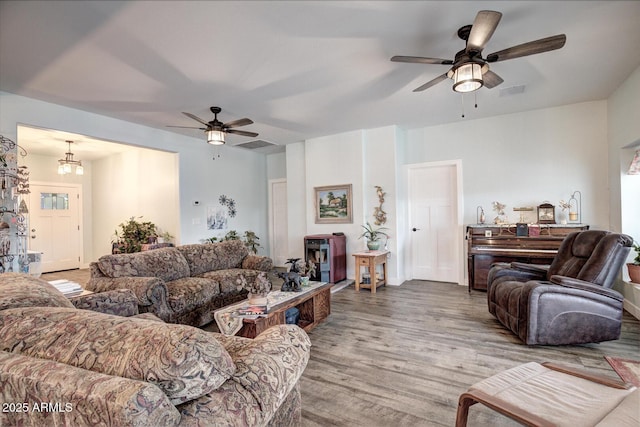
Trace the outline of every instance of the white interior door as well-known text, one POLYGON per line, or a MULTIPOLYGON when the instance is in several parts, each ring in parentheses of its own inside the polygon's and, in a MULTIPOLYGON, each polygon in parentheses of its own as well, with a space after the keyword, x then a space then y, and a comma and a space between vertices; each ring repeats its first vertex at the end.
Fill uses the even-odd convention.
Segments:
POLYGON ((75 186, 32 184, 29 200, 29 250, 42 252, 42 273, 80 268, 81 246, 79 188, 75 186))
POLYGON ((420 165, 409 168, 408 184, 410 211, 409 225, 411 229, 411 258, 412 262, 411 271, 414 279, 457 283, 459 278, 458 227, 457 222, 458 206, 457 164, 420 165))
POLYGON ((288 252, 288 230, 287 207, 287 185, 286 180, 282 179, 270 180, 269 194, 270 206, 270 226, 269 228, 271 257, 275 266, 284 266, 287 259, 292 257, 288 252))

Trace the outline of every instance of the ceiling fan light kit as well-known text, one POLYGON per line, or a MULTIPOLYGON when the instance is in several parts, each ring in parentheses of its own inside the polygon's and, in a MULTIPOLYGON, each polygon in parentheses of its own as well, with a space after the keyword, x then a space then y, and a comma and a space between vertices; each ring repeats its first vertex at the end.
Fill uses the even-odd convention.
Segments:
POLYGON ((58 174, 63 175, 72 173, 72 166, 75 166, 75 175, 83 175, 84 171, 81 160, 74 160, 74 155, 71 151, 71 147, 72 141, 67 140, 68 146, 68 152, 65 153, 65 159, 58 160, 58 174))
POLYGON ((222 111, 220 107, 214 107, 210 107, 210 111, 214 114, 214 119, 208 122, 188 112, 183 112, 184 115, 204 125, 206 127, 172 126, 166 126, 169 127, 194 129, 198 129, 204 131, 206 137, 207 143, 215 146, 224 145, 225 143, 225 134, 234 134, 251 137, 257 137, 258 133, 233 129, 236 127, 245 126, 253 123, 253 121, 247 118, 240 119, 225 123, 223 123, 217 119, 217 115, 222 111))
POLYGON ((224 145, 225 143, 224 133, 220 130, 207 130, 209 131, 205 131, 207 139, 207 143, 211 144, 212 145, 224 145))
POLYGON ((482 66, 477 63, 465 63, 456 68, 451 72, 454 83, 452 89, 457 92, 462 93, 468 93, 479 89, 483 86, 482 73, 482 66))

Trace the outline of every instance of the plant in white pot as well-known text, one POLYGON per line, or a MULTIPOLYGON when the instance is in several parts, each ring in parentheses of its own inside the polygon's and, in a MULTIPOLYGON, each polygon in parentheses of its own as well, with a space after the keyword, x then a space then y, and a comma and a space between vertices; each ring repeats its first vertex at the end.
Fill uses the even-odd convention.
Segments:
POLYGON ((374 228, 368 221, 365 225, 362 226, 365 230, 360 237, 361 238, 363 237, 367 239, 367 246, 369 250, 378 250, 380 247, 380 238, 384 236, 384 237, 389 238, 389 235, 382 230, 389 230, 385 227, 374 228))
POLYGON ((635 243, 633 247, 636 253, 636 257, 634 259, 632 263, 627 264, 628 271, 631 281, 635 283, 640 283, 640 244, 635 243))

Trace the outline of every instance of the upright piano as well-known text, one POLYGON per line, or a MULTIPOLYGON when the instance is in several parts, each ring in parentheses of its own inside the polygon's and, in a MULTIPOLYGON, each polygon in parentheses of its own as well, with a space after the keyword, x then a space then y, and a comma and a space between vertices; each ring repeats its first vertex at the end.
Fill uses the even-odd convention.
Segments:
POLYGON ((466 231, 468 266, 469 292, 473 289, 486 291, 488 273, 492 264, 498 262, 522 262, 536 264, 550 264, 555 256, 562 241, 569 234, 575 231, 588 230, 590 226, 583 224, 535 224, 539 227, 539 236, 520 235, 517 224, 491 224, 489 225, 468 225, 466 231))

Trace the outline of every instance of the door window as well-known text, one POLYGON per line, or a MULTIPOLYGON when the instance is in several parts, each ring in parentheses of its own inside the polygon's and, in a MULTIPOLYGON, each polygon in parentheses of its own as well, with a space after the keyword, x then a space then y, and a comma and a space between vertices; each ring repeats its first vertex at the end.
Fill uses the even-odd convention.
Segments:
POLYGON ((40 204, 42 210, 69 210, 69 193, 40 193, 40 204))

